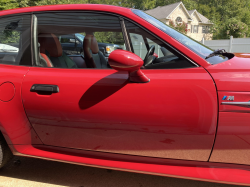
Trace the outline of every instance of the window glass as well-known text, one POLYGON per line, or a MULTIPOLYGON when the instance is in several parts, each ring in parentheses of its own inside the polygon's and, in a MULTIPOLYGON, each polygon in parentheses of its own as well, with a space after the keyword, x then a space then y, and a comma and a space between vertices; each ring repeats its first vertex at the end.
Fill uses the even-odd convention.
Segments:
POLYGON ((176 20, 176 22, 182 22, 182 18, 181 17, 177 17, 176 20))
POLYGON ((77 34, 66 35, 62 35, 58 37, 59 41, 60 41, 63 52, 67 55, 76 55, 83 54, 83 49, 82 51, 83 45, 83 39, 78 36, 81 35, 84 39, 84 36, 80 34, 76 33, 77 34))
POLYGON ((126 27, 131 43, 132 51, 137 55, 141 57, 144 61, 144 68, 149 69, 169 69, 186 68, 193 67, 196 65, 193 64, 183 56, 175 50, 172 48, 168 46, 160 40, 150 34, 139 27, 133 23, 129 21, 125 20, 125 23, 126 27), (154 49, 151 53, 149 52, 153 49, 154 47, 154 49))
POLYGON ((31 65, 30 38, 30 15, 25 15, 21 16, 17 16, 1 18, 0 21, 0 63, 2 64, 23 65, 31 65))
POLYGON ((142 35, 134 33, 129 33, 131 39, 131 43, 133 47, 134 53, 143 59, 145 58, 147 51, 147 49, 144 41, 142 35))
MULTIPOLYGON (((147 38, 147 43, 148 41, 149 46, 155 45, 155 52, 158 56, 159 57, 163 57, 164 56, 160 48, 162 47, 153 41, 147 38)), ((169 53, 171 53, 170 51, 169 53)))
POLYGON ((59 12, 57 13, 40 13, 36 14, 38 21, 38 41, 40 44, 40 54, 44 57, 43 61, 46 60, 43 66, 62 68, 109 68, 108 61, 109 54, 116 49, 126 49, 119 18, 118 17, 104 14, 79 12, 59 12))
POLYGON ((136 9, 132 9, 133 14, 134 13, 157 28, 161 30, 184 45, 206 60, 211 64, 217 64, 228 60, 229 59, 226 55, 224 56, 220 55, 214 56, 210 58, 205 58, 213 52, 213 50, 197 41, 175 30, 162 22, 151 16, 142 11, 136 9))
POLYGON ((202 33, 209 33, 209 26, 202 26, 202 33))
POLYGON ((198 33, 198 25, 194 25, 193 28, 193 33, 198 33))

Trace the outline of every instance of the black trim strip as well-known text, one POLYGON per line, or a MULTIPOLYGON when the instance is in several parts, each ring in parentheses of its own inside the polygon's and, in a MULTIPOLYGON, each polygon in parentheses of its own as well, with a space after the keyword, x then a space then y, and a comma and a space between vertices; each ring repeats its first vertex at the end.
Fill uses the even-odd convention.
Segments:
POLYGON ((5 19, 7 17, 20 16, 28 15, 32 15, 33 12, 24 12, 26 13, 21 13, 11 14, 0 16, 0 19, 5 19))
POLYGON ((124 21, 125 20, 121 17, 120 16, 120 21, 122 32, 124 39, 126 47, 127 50, 131 52, 134 50, 131 48, 131 41, 128 36, 124 21))
POLYGON ((34 47, 33 34, 33 13, 31 16, 31 20, 30 31, 31 31, 30 35, 31 39, 30 37, 31 46, 30 44, 31 48, 31 58, 32 66, 36 65, 35 64, 34 57, 34 50, 33 52, 34 47))

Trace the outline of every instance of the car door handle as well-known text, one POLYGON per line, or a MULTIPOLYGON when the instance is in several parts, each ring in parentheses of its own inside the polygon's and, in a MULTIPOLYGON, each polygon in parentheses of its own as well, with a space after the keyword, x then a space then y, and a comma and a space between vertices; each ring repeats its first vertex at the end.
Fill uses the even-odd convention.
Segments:
POLYGON ((223 102, 220 104, 227 105, 237 105, 250 106, 250 102, 223 102))
POLYGON ((48 94, 57 93, 59 92, 59 87, 57 85, 53 85, 39 84, 36 84, 32 85, 32 86, 30 90, 30 92, 36 92, 40 94, 47 93, 47 94, 50 93, 48 94))

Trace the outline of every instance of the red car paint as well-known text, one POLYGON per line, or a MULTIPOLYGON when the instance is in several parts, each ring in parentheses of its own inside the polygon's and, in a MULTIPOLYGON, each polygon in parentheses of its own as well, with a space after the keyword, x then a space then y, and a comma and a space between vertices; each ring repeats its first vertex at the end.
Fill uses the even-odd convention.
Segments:
POLYGON ((144 62, 143 61, 140 57, 133 53, 128 51, 120 50, 115 50, 114 52, 110 54, 109 59, 109 65, 114 69, 120 71, 127 71, 129 72, 129 76, 128 80, 131 82, 138 83, 146 83, 150 81, 150 79, 145 76, 141 71, 140 69, 143 65, 144 62))
POLYGON ((250 185, 250 140, 249 109, 236 106, 221 105, 222 97, 232 95, 240 101, 249 101, 250 83, 249 75, 250 65, 247 54, 238 54, 230 60, 216 65, 212 65, 189 49, 166 34, 132 13, 129 9, 104 5, 59 5, 55 6, 46 6, 17 9, 0 12, 0 16, 24 13, 28 12, 66 10, 88 10, 108 12, 122 15, 138 23, 180 51, 201 67, 173 70, 154 70, 144 69, 140 70, 150 79, 150 82, 142 84, 128 82, 128 73, 114 70, 77 69, 66 69, 13 66, 13 65, 0 65, 0 100, 0 129, 13 153, 19 155, 60 161, 97 167, 184 178, 236 184, 250 185), (61 92, 48 95, 42 95, 29 91, 33 84, 57 84, 61 92), (6 89, 9 94, 5 94, 6 89))
MULTIPOLYGON (((223 105, 219 102, 219 119, 218 126, 217 135, 214 148, 211 157, 210 161, 215 162, 222 162, 238 164, 243 164, 250 165, 250 137, 249 139, 250 127, 249 123, 250 117, 250 111, 247 106, 235 105, 223 105)), ((250 99, 250 81, 248 80, 250 76, 249 70, 250 68, 250 63, 249 54, 235 54, 234 58, 223 63, 211 66, 206 69, 211 73, 211 74, 214 79, 217 86, 219 101, 221 101, 224 96, 234 96, 235 99, 234 102, 248 102, 250 99)))
POLYGON ((208 73, 202 67, 178 70, 141 70, 150 78, 150 82, 146 83, 131 83, 127 81, 128 77, 128 72, 117 72, 113 70, 67 69, 52 69, 32 67, 23 82, 22 93, 24 106, 28 117, 35 130, 38 134, 44 144, 49 145, 101 151, 155 157, 208 161, 214 139, 217 121, 217 96, 214 84, 208 73), (41 95, 29 91, 34 83, 34 79, 37 84, 57 84, 61 92, 51 95, 41 95), (38 78, 47 73, 43 79, 38 78), (157 92, 157 97, 152 97, 157 92), (168 90, 175 90, 173 93, 168 90), (170 98, 168 99, 158 99, 160 98, 170 98))

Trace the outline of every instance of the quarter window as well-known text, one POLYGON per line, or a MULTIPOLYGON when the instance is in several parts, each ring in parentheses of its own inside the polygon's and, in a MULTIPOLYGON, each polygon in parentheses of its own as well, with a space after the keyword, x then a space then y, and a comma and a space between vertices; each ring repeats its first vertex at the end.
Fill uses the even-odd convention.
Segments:
POLYGON ((30 34, 30 15, 25 15, 21 16, 15 16, 3 18, 0 19, 0 64, 22 65, 32 65, 31 61, 30 34))

